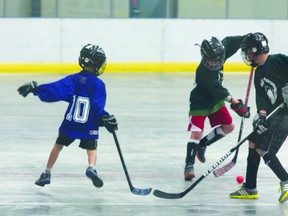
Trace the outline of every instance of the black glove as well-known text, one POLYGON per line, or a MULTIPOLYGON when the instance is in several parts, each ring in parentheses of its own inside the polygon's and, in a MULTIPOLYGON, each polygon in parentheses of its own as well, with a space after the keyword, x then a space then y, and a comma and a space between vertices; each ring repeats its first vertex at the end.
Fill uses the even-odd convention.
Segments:
POLYGON ((230 106, 231 108, 231 109, 237 113, 240 117, 249 118, 250 116, 250 108, 249 106, 245 106, 242 101, 241 99, 238 99, 239 102, 236 104, 232 104, 232 102, 230 106))
POLYGON ((103 115, 101 118, 101 119, 103 123, 103 124, 107 130, 111 133, 116 130, 118 130, 118 124, 116 118, 115 119, 114 115, 103 115))
POLYGON ((268 126, 269 126, 267 122, 266 121, 266 114, 263 114, 259 113, 261 114, 256 114, 253 120, 253 127, 256 132, 260 135, 264 133, 268 130, 268 126))
POLYGON ((36 92, 37 90, 37 82, 33 81, 30 82, 25 84, 19 87, 17 90, 21 96, 22 95, 24 97, 25 97, 31 92, 36 92))

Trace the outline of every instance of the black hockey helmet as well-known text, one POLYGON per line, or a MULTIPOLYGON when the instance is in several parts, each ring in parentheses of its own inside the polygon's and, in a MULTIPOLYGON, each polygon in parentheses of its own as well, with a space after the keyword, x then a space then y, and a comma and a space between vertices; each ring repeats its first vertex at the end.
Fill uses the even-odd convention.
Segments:
POLYGON ((219 70, 223 65, 225 60, 225 48, 221 42, 220 40, 215 37, 212 37, 209 41, 205 39, 206 40, 203 40, 200 47, 201 47, 201 50, 202 62, 205 67, 210 70, 215 71, 219 70))
POLYGON ((81 49, 79 59, 78 58, 79 64, 82 68, 87 67, 91 67, 95 70, 94 71, 97 76, 101 75, 104 71, 106 66, 106 56, 103 49, 99 46, 90 44, 87 44, 81 49))
POLYGON ((259 66, 258 65, 255 61, 258 55, 269 52, 268 40, 265 35, 259 32, 255 32, 257 33, 250 33, 245 37, 240 46, 241 50, 241 55, 244 62, 249 65, 253 67, 259 66))

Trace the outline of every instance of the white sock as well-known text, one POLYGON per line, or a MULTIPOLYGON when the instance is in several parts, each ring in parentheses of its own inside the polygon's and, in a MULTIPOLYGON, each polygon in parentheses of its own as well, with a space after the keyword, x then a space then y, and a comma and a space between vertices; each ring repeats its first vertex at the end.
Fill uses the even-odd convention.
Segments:
POLYGON ((96 168, 93 164, 89 164, 89 168, 90 167, 94 169, 96 169, 96 168))
POLYGON ((51 168, 46 168, 45 171, 45 173, 51 173, 52 168, 51 170, 51 168))

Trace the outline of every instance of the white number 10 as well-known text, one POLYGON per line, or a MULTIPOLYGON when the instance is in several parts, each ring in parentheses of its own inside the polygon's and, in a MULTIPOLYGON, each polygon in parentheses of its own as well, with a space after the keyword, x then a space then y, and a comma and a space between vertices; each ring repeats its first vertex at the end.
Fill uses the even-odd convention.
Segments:
POLYGON ((76 96, 73 96, 73 103, 68 114, 66 115, 66 119, 70 121, 72 120, 72 116, 74 121, 79 123, 83 123, 87 122, 89 114, 90 108, 90 100, 88 99, 90 98, 78 96, 76 99, 76 96), (74 108, 75 106, 75 110, 74 108))

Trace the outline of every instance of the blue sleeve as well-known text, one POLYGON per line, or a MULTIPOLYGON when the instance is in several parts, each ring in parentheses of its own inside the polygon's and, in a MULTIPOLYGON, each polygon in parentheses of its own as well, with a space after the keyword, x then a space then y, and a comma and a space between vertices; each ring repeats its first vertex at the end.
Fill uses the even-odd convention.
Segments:
POLYGON ((73 96, 73 91, 72 86, 73 86, 71 77, 69 76, 51 83, 40 85, 38 86, 37 91, 38 92, 34 93, 37 97, 38 96, 41 101, 49 102, 64 101, 69 102, 69 98, 72 98, 73 96))
POLYGON ((103 124, 101 120, 101 116, 105 115, 109 115, 109 113, 105 110, 107 94, 106 93, 106 88, 104 83, 102 82, 101 81, 101 85, 99 85, 95 91, 95 95, 94 99, 92 103, 94 104, 96 113, 98 113, 98 124, 99 126, 103 126, 103 124))

